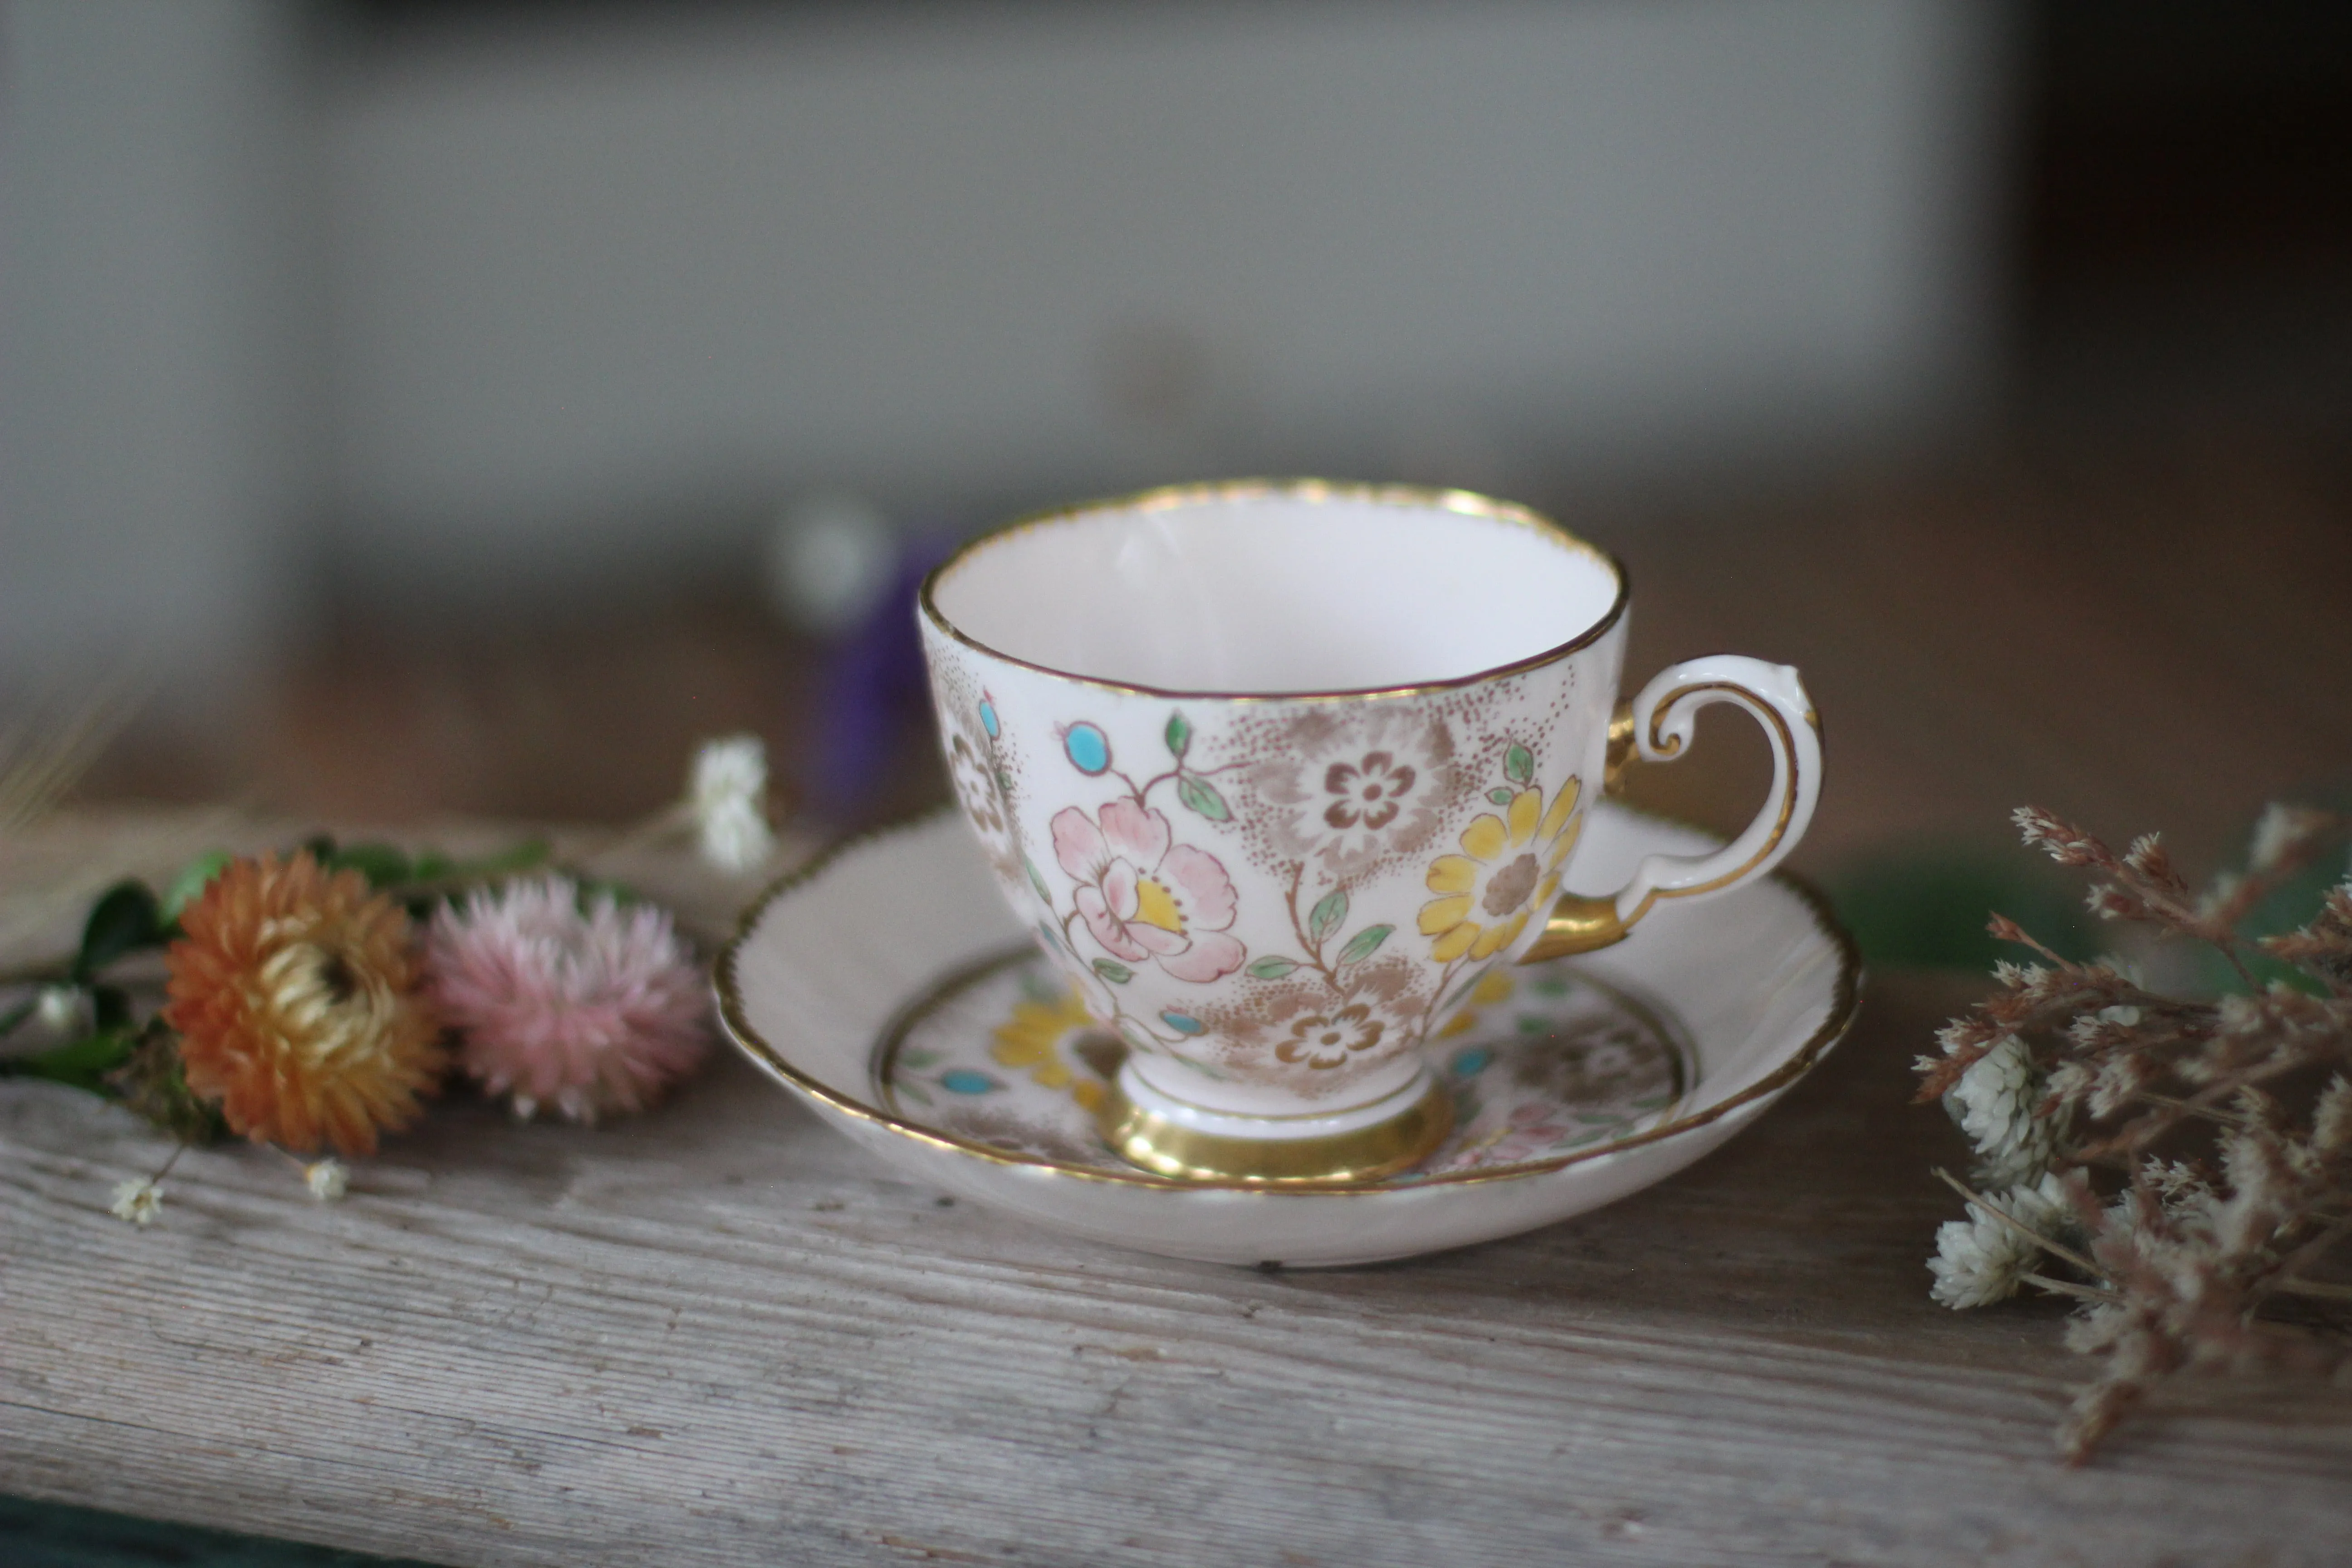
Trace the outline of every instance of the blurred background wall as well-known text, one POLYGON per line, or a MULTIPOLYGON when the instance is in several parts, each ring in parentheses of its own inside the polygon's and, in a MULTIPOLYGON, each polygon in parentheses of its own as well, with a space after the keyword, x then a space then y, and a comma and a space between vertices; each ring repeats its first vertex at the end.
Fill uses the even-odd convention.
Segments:
POLYGON ((1695 0, 1559 5, 897 3, 638 6, 201 0, 8 0, 2 9, 5 481, 0 494, 0 651, 19 669, 119 648, 126 637, 181 683, 298 645, 327 605, 442 616, 754 568, 764 531, 810 494, 850 492, 886 515, 963 526, 1077 494, 1234 471, 1321 471, 1512 489, 1825 452, 1906 436, 1982 400, 1999 354, 1997 186, 2008 85, 2009 13, 1971 0, 1695 0))
MULTIPOLYGON (((1805 662, 1837 727, 1845 797, 1822 820, 1855 839, 1981 817, 2042 786, 2079 801, 2109 774, 2189 777, 2161 741, 2193 691, 2245 800, 2317 773, 2329 735, 2264 706, 2332 647, 2352 481, 2352 7, 2338 0, 1313 0, 1261 7, 1195 0, 0 0, 0 744, 109 680, 156 697, 85 786, 89 797, 243 798, 304 814, 395 822, 438 811, 617 818, 664 799, 698 735, 755 730, 814 812, 870 819, 937 790, 902 600, 912 574, 956 535, 1035 506, 1165 480, 1282 470, 1475 486, 1545 506, 1630 558, 1643 584, 1636 664, 1733 645, 1805 662), (2081 609, 2125 569, 2163 595, 2194 549, 2208 565, 2162 614, 2081 609), (2144 688, 2132 721, 2089 728, 2049 695, 2068 680, 2100 702, 2144 688)), ((1707 769, 1716 795, 1658 803, 1730 825, 1760 783, 1707 769)))

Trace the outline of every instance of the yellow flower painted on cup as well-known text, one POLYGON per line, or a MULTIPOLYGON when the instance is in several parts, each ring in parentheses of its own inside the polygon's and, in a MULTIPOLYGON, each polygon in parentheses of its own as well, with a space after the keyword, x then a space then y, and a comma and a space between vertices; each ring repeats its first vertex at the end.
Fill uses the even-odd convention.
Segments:
POLYGON ((1067 991, 1055 1004, 1024 999, 1014 1003, 1010 1019, 992 1031, 991 1057, 1006 1068, 1028 1070, 1034 1081, 1046 1089, 1066 1089, 1079 1104, 1090 1110, 1097 1109, 1104 1094, 1101 1084, 1092 1078, 1077 1078, 1058 1050, 1059 1044, 1074 1030, 1094 1027, 1092 1017, 1076 991, 1067 991))
POLYGON ((1422 933, 1433 939, 1432 957, 1444 963, 1465 956, 1480 962, 1508 947, 1522 933, 1532 914, 1548 910, 1559 889, 1561 868, 1581 828, 1576 810, 1581 782, 1570 777, 1546 807, 1541 789, 1531 785, 1513 792, 1501 816, 1483 812, 1465 827, 1458 839, 1462 853, 1443 855, 1431 863, 1424 884, 1437 897, 1423 904, 1417 923, 1422 933))

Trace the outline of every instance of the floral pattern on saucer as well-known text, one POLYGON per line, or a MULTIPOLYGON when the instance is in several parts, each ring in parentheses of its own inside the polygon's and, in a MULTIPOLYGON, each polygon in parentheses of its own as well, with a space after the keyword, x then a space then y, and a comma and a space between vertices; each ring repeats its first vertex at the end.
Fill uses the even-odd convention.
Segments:
MULTIPOLYGON (((1675 1115, 1695 1078, 1693 1054, 1682 1029, 1662 1008, 1576 973, 1572 959, 1512 968, 1496 967, 1476 981, 1468 1004, 1425 1048, 1455 1102, 1455 1131, 1428 1163, 1388 1183, 1399 1186, 1432 1175, 1496 1172, 1592 1149, 1653 1127, 1675 1115)), ((903 1016, 877 1047, 874 1074, 883 1105, 907 1121, 999 1150, 1109 1173, 1139 1175, 1105 1146, 1094 1121, 1126 1047, 1096 1022, 1041 953, 1024 947, 953 976, 903 1016)))

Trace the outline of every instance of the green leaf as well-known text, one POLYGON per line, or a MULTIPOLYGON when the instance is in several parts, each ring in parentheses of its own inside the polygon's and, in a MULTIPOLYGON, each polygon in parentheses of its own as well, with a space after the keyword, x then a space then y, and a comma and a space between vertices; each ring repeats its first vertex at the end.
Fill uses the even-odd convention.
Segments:
POLYGON ((1325 939, 1343 924, 1349 911, 1349 902, 1347 890, 1340 889, 1325 897, 1315 905, 1309 916, 1308 933, 1310 940, 1318 949, 1325 939))
POLYGON ((1091 962, 1094 971, 1105 980, 1116 984, 1124 984, 1132 980, 1134 972, 1125 965, 1107 958, 1097 958, 1091 962))
POLYGON ((1362 961, 1375 952, 1393 931, 1394 926, 1387 924, 1380 924, 1365 928, 1350 940, 1339 954, 1338 964, 1341 966, 1362 961))
POLYGON ((1024 857, 1024 865, 1033 888, 1041 900, 1050 910, 1053 906, 1053 899, 1042 876, 1034 863, 1024 857))
POLYGON ((1531 784, 1533 778, 1533 759, 1529 751, 1522 745, 1514 743, 1507 750, 1505 762, 1505 771, 1507 778, 1524 788, 1531 784))
POLYGON ((1246 973, 1252 977, 1263 980, 1276 980, 1286 976, 1300 967, 1297 962, 1284 956, 1267 956, 1247 965, 1246 973))
POLYGON ((1514 797, 1514 792, 1507 788, 1497 787, 1489 791, 1486 797, 1490 802, 1499 806, 1507 806, 1514 797))
POLYGON ((374 889, 381 889, 397 886, 414 879, 415 872, 408 856, 394 846, 380 843, 367 843, 341 847, 326 858, 325 863, 331 870, 352 869, 359 871, 374 889))
POLYGON ((98 899, 86 922, 81 943, 69 973, 74 983, 86 984, 99 970, 113 961, 140 949, 162 945, 165 939, 155 896, 142 882, 128 879, 116 884, 98 899))
POLYGON ((124 1028, 101 1031, 37 1054, 0 1059, 0 1076, 29 1078, 68 1085, 95 1094, 104 1094, 106 1077, 128 1061, 137 1037, 134 1031, 124 1028))
POLYGON ((1180 710, 1171 714, 1165 730, 1165 742, 1171 753, 1181 761, 1188 751, 1192 733, 1192 726, 1180 710))
POLYGON ((1875 970, 1901 967, 1937 968, 1981 972, 1998 959, 2020 956, 2015 950, 1993 940, 1986 931, 1988 912, 1998 909, 2052 946, 2063 958, 2084 960, 2098 952, 2096 931, 2084 911, 2074 880, 2045 862, 2020 856, 2010 846, 1944 844, 1875 858, 1853 868, 1831 889, 1840 916, 1855 934, 1865 962, 1875 970))
POLYGON ((1225 801, 1215 788, 1200 776, 1187 773, 1181 776, 1177 781, 1179 799, 1184 805, 1210 820, 1223 822, 1231 820, 1231 812, 1225 801))
POLYGON ((193 860, 175 876, 163 893, 159 904, 159 918, 167 922, 175 922, 183 910, 198 898, 209 884, 234 858, 226 849, 213 849, 193 860))

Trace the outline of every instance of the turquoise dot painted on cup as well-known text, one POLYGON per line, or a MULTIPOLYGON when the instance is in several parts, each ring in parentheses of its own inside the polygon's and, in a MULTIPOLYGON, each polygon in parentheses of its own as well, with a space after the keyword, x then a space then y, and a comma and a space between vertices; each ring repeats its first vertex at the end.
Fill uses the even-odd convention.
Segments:
POLYGON ((982 1094, 1002 1087, 996 1080, 985 1074, 970 1069, 957 1068, 942 1074, 940 1079, 940 1086, 951 1092, 966 1095, 982 1094))
POLYGON ((1457 1077, 1474 1077, 1490 1064, 1492 1053, 1485 1047, 1469 1047, 1455 1054, 1451 1064, 1452 1070, 1457 1077))
POLYGON ((1200 1020, 1184 1014, 1173 1011, 1163 1011, 1160 1016, 1162 1021, 1181 1033, 1187 1035, 1197 1035, 1204 1032, 1205 1026, 1200 1020))
POLYGON ((989 738, 992 741, 1000 737, 1000 721, 992 701, 984 698, 978 705, 979 717, 989 738))
POLYGON ((1080 772, 1091 776, 1102 773, 1110 767, 1111 754, 1108 738, 1099 728, 1089 722, 1080 722, 1068 727, 1064 736, 1066 752, 1072 763, 1080 772))

